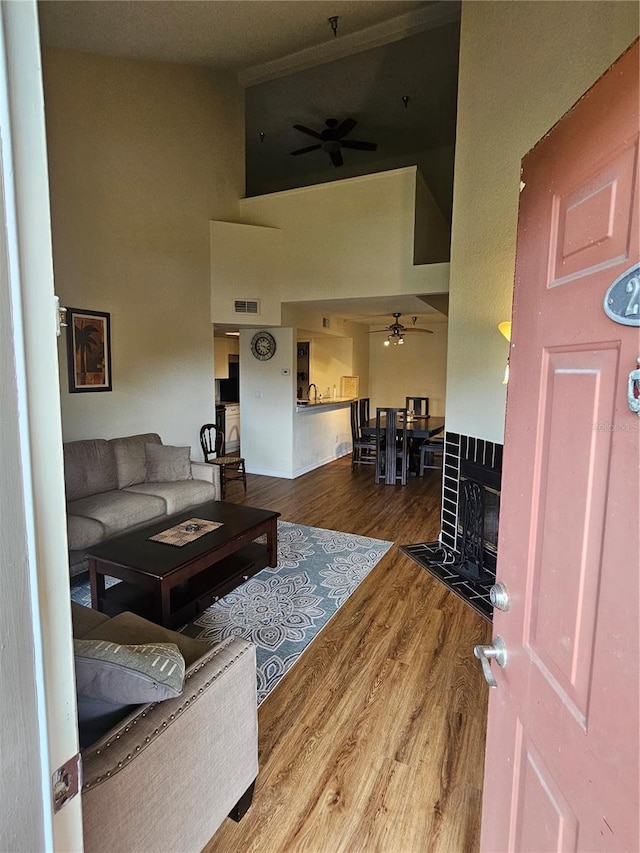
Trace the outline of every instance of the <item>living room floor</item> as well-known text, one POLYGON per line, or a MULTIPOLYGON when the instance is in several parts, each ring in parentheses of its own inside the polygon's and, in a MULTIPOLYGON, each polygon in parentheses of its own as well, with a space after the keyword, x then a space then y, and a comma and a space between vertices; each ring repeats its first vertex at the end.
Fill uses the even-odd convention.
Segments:
MULTIPOLYGON (((227 819, 206 848, 206 853, 258 851, 265 853, 360 851, 389 853, 473 853, 479 849, 482 778, 488 689, 472 650, 475 644, 489 642, 491 628, 476 612, 394 547, 368 576, 259 709, 259 773, 252 807, 238 825, 227 819)), ((350 457, 342 458, 293 481, 249 475, 247 495, 238 482, 228 486, 226 500, 279 511, 283 520, 391 540, 395 546, 436 539, 439 527, 441 477, 439 471, 429 471, 424 478, 410 478, 407 487, 374 485, 372 467, 350 472, 350 457)))

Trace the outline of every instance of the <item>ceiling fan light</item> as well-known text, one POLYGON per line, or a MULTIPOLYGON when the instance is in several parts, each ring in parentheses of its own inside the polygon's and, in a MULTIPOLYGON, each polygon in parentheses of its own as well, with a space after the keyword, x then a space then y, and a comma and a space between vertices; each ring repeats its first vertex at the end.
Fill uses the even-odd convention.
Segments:
POLYGON ((398 343, 399 345, 404 344, 404 338, 401 336, 399 336, 398 343))
POLYGON ((385 345, 387 348, 390 344, 390 337, 383 342, 384 347, 385 345))

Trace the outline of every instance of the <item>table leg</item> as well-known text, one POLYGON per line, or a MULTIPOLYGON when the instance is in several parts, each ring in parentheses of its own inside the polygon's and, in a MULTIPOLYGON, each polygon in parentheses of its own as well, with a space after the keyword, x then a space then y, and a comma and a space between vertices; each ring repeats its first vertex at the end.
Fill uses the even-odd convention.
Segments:
POLYGON ((170 604, 170 595, 171 591, 168 585, 161 581, 160 584, 154 595, 155 601, 155 620, 161 625, 168 628, 172 627, 170 604))
POLYGON ((268 567, 276 567, 278 558, 277 551, 277 519, 274 519, 270 524, 267 533, 267 541, 268 563, 268 567))
POLYGON ((105 593, 105 576, 98 571, 96 558, 88 557, 91 598, 91 605, 93 609, 100 610, 100 604, 104 597, 105 593))

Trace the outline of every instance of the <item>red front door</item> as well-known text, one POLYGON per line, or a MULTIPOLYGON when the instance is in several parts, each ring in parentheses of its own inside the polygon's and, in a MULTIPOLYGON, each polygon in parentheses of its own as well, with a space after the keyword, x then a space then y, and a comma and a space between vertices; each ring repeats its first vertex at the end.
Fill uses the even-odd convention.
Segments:
POLYGON ((494 633, 504 640, 508 656, 504 668, 491 664, 498 685, 490 694, 481 846, 484 851, 600 851, 640 851, 639 818, 639 446, 640 418, 627 400, 628 378, 640 355, 639 298, 638 194, 639 54, 637 41, 524 159, 520 205, 500 527, 498 577, 511 595, 510 610, 495 612, 494 633), (618 311, 620 323, 605 314, 605 300, 618 311), (613 297, 606 294, 611 284, 626 273, 613 297))

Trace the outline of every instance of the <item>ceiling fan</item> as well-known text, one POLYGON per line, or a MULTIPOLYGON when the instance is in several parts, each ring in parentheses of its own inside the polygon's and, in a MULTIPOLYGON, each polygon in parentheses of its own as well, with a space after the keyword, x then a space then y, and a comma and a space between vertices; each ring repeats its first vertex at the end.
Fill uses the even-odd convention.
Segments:
POLYGON ((383 332, 387 334, 387 340, 383 341, 385 346, 389 346, 390 344, 397 345, 404 343, 404 336, 406 333, 419 332, 429 334, 434 334, 431 330, 419 328, 415 326, 417 320, 417 316, 412 316, 413 326, 408 327, 398 321, 401 315, 399 312, 393 312, 394 322, 383 329, 375 330, 371 330, 370 333, 376 333, 383 332))
POLYGON ((335 167, 343 166, 343 158, 340 148, 368 151, 373 151, 377 150, 377 144, 365 141, 351 140, 344 140, 344 138, 357 124, 356 120, 348 118, 339 123, 335 118, 328 118, 325 122, 326 128, 319 132, 298 124, 292 126, 297 130, 319 140, 317 144, 312 145, 290 152, 294 156, 317 150, 321 150, 329 154, 331 161, 335 167))

